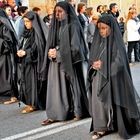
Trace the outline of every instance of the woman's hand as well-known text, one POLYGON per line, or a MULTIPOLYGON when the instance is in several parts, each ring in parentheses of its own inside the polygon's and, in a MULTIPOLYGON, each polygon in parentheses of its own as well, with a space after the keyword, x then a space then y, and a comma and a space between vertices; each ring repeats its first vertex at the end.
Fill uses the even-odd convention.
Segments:
POLYGON ((100 60, 93 62, 92 67, 92 68, 96 70, 100 70, 102 65, 102 61, 100 60))
POLYGON ((18 57, 22 57, 26 55, 26 52, 23 50, 18 50, 17 53, 18 57))
POLYGON ((49 49, 48 53, 48 57, 55 58, 56 58, 56 49, 55 48, 53 49, 49 49))

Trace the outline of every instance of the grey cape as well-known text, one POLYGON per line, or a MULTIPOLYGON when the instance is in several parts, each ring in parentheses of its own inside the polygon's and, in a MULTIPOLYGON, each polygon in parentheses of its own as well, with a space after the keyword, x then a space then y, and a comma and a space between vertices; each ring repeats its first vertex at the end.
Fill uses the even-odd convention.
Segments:
POLYGON ((140 99, 134 87, 132 80, 131 74, 127 57, 124 43, 118 26, 116 22, 112 16, 108 15, 104 15, 99 19, 98 23, 104 23, 111 27, 111 32, 109 36, 105 38, 103 38, 100 36, 98 28, 96 28, 95 34, 91 48, 89 62, 88 83, 88 88, 90 92, 90 111, 92 118, 91 131, 116 131, 124 138, 130 138, 134 135, 139 133, 140 129, 139 122, 140 117, 139 108, 140 99), (93 62, 99 60, 99 58, 102 62, 102 66, 100 70, 94 70, 92 67, 93 62))
MULTIPOLYGON (((45 57, 43 66, 42 71, 43 77, 43 81, 47 81, 46 86, 47 84, 46 95, 47 95, 46 100, 46 109, 47 117, 48 119, 59 120, 65 120, 70 119, 76 116, 83 118, 89 116, 88 109, 88 101, 87 99, 85 86, 83 74, 82 63, 87 60, 86 59, 86 52, 87 52, 85 44, 83 32, 73 8, 69 3, 65 2, 60 2, 55 5, 63 8, 67 14, 67 18, 62 21, 56 21, 58 20, 54 17, 53 19, 48 37, 48 44, 45 53, 45 57), (52 59, 48 58, 48 50, 51 48, 56 48, 57 52, 57 54, 56 59, 52 59)), ((55 12, 54 11, 54 15, 55 17, 55 12)))

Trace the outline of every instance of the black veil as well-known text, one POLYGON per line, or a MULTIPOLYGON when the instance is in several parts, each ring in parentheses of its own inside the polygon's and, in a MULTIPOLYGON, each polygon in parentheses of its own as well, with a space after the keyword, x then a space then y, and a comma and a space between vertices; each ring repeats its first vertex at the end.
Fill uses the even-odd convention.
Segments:
MULTIPOLYGON (((16 66, 17 62, 17 58, 16 54, 19 43, 17 37, 16 33, 9 19, 9 18, 4 10, 0 8, 0 25, 1 23, 5 26, 4 30, 6 30, 2 32, 4 32, 3 37, 5 38, 3 38, 8 44, 8 46, 10 50, 10 58, 9 62, 10 60, 11 70, 11 79, 12 81, 11 80, 12 87, 14 91, 14 95, 11 96, 16 96, 16 97, 18 96, 17 85, 17 64, 16 66)), ((1 34, 0 37, 2 34, 1 32, 1 34)))
POLYGON ((41 70, 44 58, 44 52, 47 44, 48 32, 49 30, 45 23, 44 23, 37 13, 33 12, 34 11, 30 11, 28 12, 23 16, 25 17, 32 21, 32 25, 35 32, 35 40, 34 40, 38 48, 38 65, 37 70, 38 74, 39 78, 38 76, 39 80, 41 78, 40 75, 41 70))
POLYGON ((58 31, 58 27, 60 26, 64 26, 63 30, 61 34, 60 43, 59 41, 60 48, 61 60, 62 64, 61 67, 66 73, 69 78, 72 78, 73 74, 72 64, 77 62, 87 60, 87 58, 86 56, 88 52, 86 48, 86 44, 84 38, 83 31, 82 33, 82 28, 80 24, 76 14, 72 5, 67 2, 63 1, 62 2, 58 2, 55 7, 54 10, 53 18, 51 22, 51 25, 48 38, 47 47, 45 53, 45 58, 42 70, 43 72, 43 79, 46 79, 46 75, 48 75, 43 71, 46 71, 47 66, 48 62, 48 56, 47 56, 49 48, 55 48, 58 42, 57 41, 56 35, 58 31), (58 6, 62 7, 65 11, 67 15, 66 19, 62 21, 58 21, 55 17, 55 10, 56 6, 58 6), (73 44, 74 42, 72 38, 73 38, 73 33, 75 32, 79 35, 75 37, 77 38, 77 44, 73 44), (70 51, 73 50, 73 52, 70 51), (67 47, 66 45, 67 43, 67 47), (78 37, 79 36, 81 37, 78 37))
MULTIPOLYGON (((19 41, 18 43, 18 37, 17 36, 14 28, 10 21, 8 16, 4 10, 0 8, 0 20, 9 30, 13 32, 15 40, 17 43, 18 45, 19 41)), ((18 46, 17 45, 17 47, 18 47, 18 46)))
POLYGON ((8 29, 9 29, 14 32, 15 32, 13 27, 7 15, 4 10, 0 8, 0 21, 6 25, 8 29))
POLYGON ((89 68, 88 79, 91 79, 90 75, 91 76, 94 72, 96 75, 96 71, 94 71, 91 67, 94 61, 101 59, 102 62, 103 60, 103 66, 99 71, 100 75, 101 73, 101 78, 99 82, 99 89, 98 96, 101 101, 106 105, 112 106, 112 101, 118 106, 120 106, 124 108, 127 112, 130 117, 130 118, 134 118, 139 119, 140 117, 139 111, 138 109, 140 101, 140 99, 133 85, 131 74, 127 57, 124 43, 117 23, 111 15, 104 15, 99 19, 98 23, 104 23, 110 26, 111 28, 111 32, 109 36, 105 38, 103 38, 100 36, 98 28, 96 27, 95 35, 93 41, 91 48, 89 60, 89 68), (98 46, 100 46, 102 41, 104 41, 107 43, 104 47, 105 51, 98 46), (136 100, 137 98, 137 102, 136 104, 136 100))

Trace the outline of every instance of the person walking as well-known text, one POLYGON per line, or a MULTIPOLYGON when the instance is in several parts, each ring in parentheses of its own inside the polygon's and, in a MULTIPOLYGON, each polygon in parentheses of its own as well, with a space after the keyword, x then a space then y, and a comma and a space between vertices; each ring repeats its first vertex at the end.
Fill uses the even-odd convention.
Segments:
POLYGON ((129 64, 127 57, 124 43, 117 23, 115 19, 110 15, 105 15, 100 17, 98 21, 97 26, 95 33, 96 35, 93 40, 90 53, 89 64, 88 80, 89 98, 90 113, 92 117, 91 130, 89 131, 93 132, 92 139, 97 139, 110 133, 117 131, 122 138, 127 139, 132 137, 140 132, 140 126, 139 122, 140 118, 140 114, 139 110, 140 106, 138 103, 140 99, 134 87, 132 80, 129 64))
POLYGON ((19 100, 23 102, 26 105, 24 109, 23 107, 22 113, 29 113, 39 109, 43 109, 43 104, 42 104, 44 96, 45 95, 41 94, 41 84, 42 86, 41 79, 41 70, 44 57, 44 53, 46 46, 48 30, 48 28, 45 23, 41 19, 38 14, 32 11, 28 11, 23 17, 25 26, 25 29, 20 41, 21 43, 21 45, 17 52, 17 55, 19 59, 18 68, 18 73, 19 91, 20 89, 19 96, 19 100))
POLYGON ((139 47, 140 35, 138 31, 138 30, 140 27, 140 23, 138 20, 137 22, 136 15, 137 17, 136 11, 130 11, 128 14, 126 21, 127 30, 127 34, 128 48, 127 54, 128 54, 129 63, 132 63, 132 52, 134 49, 134 57, 135 55, 134 60, 136 62, 140 62, 140 56, 139 52, 140 48, 139 47))
POLYGON ((18 43, 16 34, 12 25, 6 13, 3 9, 0 8, 0 44, 0 78, 0 97, 1 95, 5 95, 7 94, 11 96, 11 98, 9 101, 5 101, 4 104, 9 104, 17 102, 18 95, 17 80, 17 59, 16 54, 18 43))
POLYGON ((47 119, 42 122, 42 125, 47 125, 53 123, 57 121, 63 121, 71 119, 79 120, 80 119, 89 116, 88 109, 88 102, 86 94, 86 90, 84 80, 83 74, 82 63, 87 60, 86 56, 87 52, 85 44, 84 36, 82 30, 82 28, 79 22, 76 14, 72 5, 64 1, 56 4, 54 11, 54 17, 51 23, 50 30, 48 37, 48 44, 45 53, 45 58, 42 70, 42 75, 43 81, 47 80, 46 101, 46 109, 47 119))

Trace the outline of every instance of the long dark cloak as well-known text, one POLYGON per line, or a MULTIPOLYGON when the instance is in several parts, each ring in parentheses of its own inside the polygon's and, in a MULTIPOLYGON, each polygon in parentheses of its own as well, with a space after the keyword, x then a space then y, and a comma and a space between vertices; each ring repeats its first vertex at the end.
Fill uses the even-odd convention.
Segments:
POLYGON ((22 49, 26 51, 26 56, 22 57, 24 58, 19 58, 19 69, 18 74, 20 89, 20 100, 24 102, 26 105, 30 105, 36 108, 36 109, 40 108, 38 96, 38 92, 37 69, 37 64, 38 52, 37 47, 35 41, 34 43, 30 43, 33 42, 35 38, 34 37, 34 31, 33 29, 31 30, 27 30, 26 33, 24 31, 24 35, 21 39, 21 48, 18 49, 22 49))
POLYGON ((39 16, 39 15, 32 11, 27 12, 24 16, 25 17, 32 21, 32 25, 34 29, 35 33, 34 36, 35 34, 35 41, 38 47, 39 54, 38 59, 38 66, 37 68, 39 78, 38 76, 39 80, 40 78, 40 74, 42 66, 42 65, 44 58, 44 54, 47 44, 48 32, 49 30, 47 26, 39 16))
MULTIPOLYGON (((34 55, 32 58, 32 63, 34 63, 34 68, 32 66, 32 68, 34 72, 29 74, 34 74, 34 76, 32 78, 32 83, 34 83, 35 84, 31 87, 35 86, 34 88, 36 89, 34 93, 34 97, 32 97, 34 101, 32 101, 32 105, 33 105, 38 108, 44 108, 45 106, 45 95, 43 90, 42 89, 41 72, 42 65, 44 57, 44 51, 45 51, 48 34, 48 27, 46 25, 36 13, 32 11, 29 11, 23 16, 31 20, 33 28, 31 32, 26 29, 25 30, 23 36, 23 38, 28 38, 28 42, 26 42, 26 45, 31 48, 29 52, 31 56, 35 54, 32 54, 32 50, 36 50, 33 52, 37 53, 37 57, 35 59, 36 63, 35 64, 34 61, 34 55), (39 106, 38 104, 39 102, 39 106)), ((26 85, 27 84, 28 86, 28 77, 24 77, 27 81, 26 85)), ((28 58, 24 58, 27 60, 28 62, 28 58)), ((22 65, 25 66, 25 63, 22 65)), ((21 96, 20 94, 21 98, 22 98, 22 93, 21 96)), ((23 47, 22 45, 21 48, 23 47)), ((33 87, 32 90, 33 92, 33 87)))
MULTIPOLYGON (((90 56, 89 61, 89 69, 88 78, 89 82, 88 87, 92 94, 95 90, 91 88, 91 85, 93 77, 99 72, 100 78, 98 81, 98 92, 96 93, 99 100, 103 103, 105 107, 111 108, 113 109, 110 114, 110 127, 114 120, 118 128, 117 129, 120 135, 124 138, 129 138, 133 135, 139 132, 139 123, 140 115, 138 107, 139 107, 139 103, 140 99, 135 89, 132 81, 131 74, 127 57, 123 40, 117 24, 113 17, 109 15, 105 15, 100 18, 98 22, 101 22, 106 24, 110 26, 111 28, 111 33, 107 38, 103 39, 106 40, 106 45, 103 47, 99 47, 101 46, 102 38, 99 33, 98 28, 96 28, 96 30, 93 42, 91 48, 90 56), (103 64, 100 70, 98 71, 94 70, 91 66, 92 66, 93 62, 99 60, 100 58, 103 63, 103 64), (133 131, 129 131, 132 130, 133 128, 133 131)), ((95 104, 90 101, 90 107, 95 106, 93 105, 95 104)), ((91 126, 93 131, 94 130, 93 126, 91 126)), ((92 116, 92 111, 91 114, 92 116)))
MULTIPOLYGON (((66 73, 69 77, 70 78, 73 76, 72 63, 76 63, 75 62, 87 60, 87 55, 88 51, 86 47, 83 33, 82 28, 77 17, 75 12, 73 8, 69 3, 65 2, 60 2, 56 5, 57 7, 57 5, 61 7, 66 11, 67 11, 67 19, 66 24, 67 24, 65 28, 65 35, 67 36, 64 36, 62 44, 60 41, 61 46, 62 45, 64 46, 62 47, 61 47, 60 51, 62 55, 62 61, 63 61, 62 65, 63 65, 62 67, 66 73), (77 33, 78 35, 77 37, 79 41, 75 42, 77 41, 74 42, 74 39, 73 34, 74 34, 77 33), (72 55, 74 56, 71 56, 71 50, 73 50, 72 55), (66 48, 65 45, 65 44, 68 44, 66 48), (72 29, 73 33, 72 33, 70 29, 72 29), (70 61, 73 60, 73 62, 70 61)), ((48 58, 47 53, 50 48, 54 48, 56 44, 56 34, 59 23, 60 25, 59 21, 56 20, 54 16, 55 16, 55 12, 53 15, 52 23, 51 21, 51 27, 49 31, 48 41, 47 43, 47 47, 45 51, 45 57, 43 67, 42 69, 43 77, 42 77, 44 81, 47 77, 47 74, 45 74, 47 67, 48 61, 47 56, 48 58)))
MULTIPOLYGON (((75 13, 72 6, 66 2, 60 2, 55 6, 59 6, 61 7, 65 10, 67 14, 67 18, 63 21, 61 22, 55 19, 55 16, 53 18, 48 37, 47 47, 45 51, 45 57, 43 66, 42 71, 42 77, 44 81, 47 80, 48 76, 48 68, 49 70, 50 61, 48 58, 48 51, 50 48, 54 48, 58 45, 59 46, 60 60, 59 59, 60 66, 60 70, 64 72, 71 87, 73 91, 73 95, 75 98, 74 105, 78 107, 76 104, 79 104, 79 112, 82 111, 81 116, 88 116, 87 106, 88 102, 87 100, 85 86, 83 77, 82 64, 87 58, 86 56, 87 52, 84 37, 82 30, 82 29, 75 13), (59 32, 59 26, 63 26, 63 27, 60 33, 60 37, 58 40, 58 36, 55 35, 59 32), (77 83, 78 85, 80 87, 77 87, 77 83)), ((55 15, 55 11, 54 14, 55 15)))
POLYGON ((11 96, 15 96, 18 97, 17 80, 17 59, 16 54, 18 43, 17 37, 15 33, 14 29, 9 20, 8 17, 4 11, 5 10, 0 9, 0 28, 1 32, 0 39, 1 57, 1 77, 3 77, 2 80, 1 85, 2 87, 0 88, 1 90, 1 94, 3 94, 9 92, 11 96))

